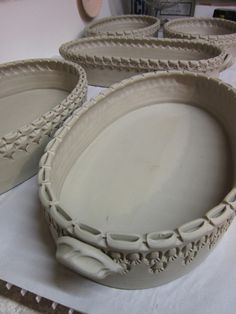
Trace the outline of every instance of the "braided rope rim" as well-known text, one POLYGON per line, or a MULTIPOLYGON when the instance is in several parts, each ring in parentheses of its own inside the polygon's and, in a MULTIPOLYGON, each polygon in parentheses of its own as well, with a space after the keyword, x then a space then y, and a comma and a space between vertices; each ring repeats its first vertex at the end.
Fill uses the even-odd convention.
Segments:
POLYGON ((29 72, 35 73, 41 71, 60 71, 77 75, 79 79, 75 87, 72 91, 63 101, 41 116, 30 123, 23 126, 16 130, 10 132, 1 137, 0 138, 0 154, 3 154, 3 157, 10 155, 10 156, 16 151, 22 149, 27 143, 31 142, 38 143, 41 137, 45 134, 51 136, 55 129, 59 127, 66 118, 79 106, 80 106, 85 99, 87 91, 87 82, 85 70, 80 66, 68 61, 62 61, 55 59, 30 59, 28 60, 23 60, 0 65, 0 79, 4 79, 6 77, 22 74, 29 72))
POLYGON ((118 15, 120 16, 107 17, 96 20, 88 25, 84 30, 86 36, 96 36, 100 35, 117 36, 136 35, 134 36, 150 36, 155 34, 160 28, 160 20, 157 18, 152 16, 144 15, 118 15), (125 22, 133 22, 134 24, 134 29, 130 30, 118 31, 103 31, 99 30, 99 26, 105 24, 109 25, 114 23, 118 21, 122 21, 125 27, 125 22), (143 22, 144 26, 141 28, 136 29, 135 24, 138 22, 143 22), (146 26, 146 23, 151 24, 148 26, 146 26))
POLYGON ((220 18, 198 18, 194 17, 192 18, 183 18, 177 19, 170 21, 165 24, 164 25, 164 34, 166 37, 196 39, 200 39, 214 41, 219 41, 218 44, 219 44, 232 41, 236 41, 236 22, 231 21, 222 19, 220 18), (224 26, 227 28, 232 30, 232 34, 217 35, 213 35, 193 34, 190 32, 182 32, 176 29, 175 30, 175 26, 188 24, 186 25, 194 25, 197 23, 203 23, 201 24, 207 23, 211 27, 217 24, 224 26))
MULTIPOLYGON (((77 220, 72 220, 60 205, 60 201, 56 197, 51 184, 51 174, 53 161, 61 142, 64 140, 70 130, 88 110, 97 104, 101 100, 107 97, 115 91, 122 89, 136 82, 161 76, 170 77, 174 74, 176 75, 190 77, 198 77, 205 80, 213 81, 218 86, 224 86, 227 91, 233 93, 236 101, 236 90, 229 85, 217 79, 198 74, 187 72, 179 72, 174 71, 163 73, 147 73, 131 77, 113 85, 109 88, 91 99, 82 106, 73 112, 72 116, 67 119, 64 124, 55 134, 54 139, 49 142, 40 161, 38 177, 39 191, 39 197, 46 211, 46 216, 49 222, 60 235, 67 235, 72 236, 107 251, 110 249, 109 240, 114 233, 108 232, 103 232, 85 224, 77 220)), ((203 217, 191 221, 175 229, 161 232, 157 232, 160 236, 160 240, 164 240, 170 237, 175 239, 175 244, 172 240, 172 248, 177 246, 186 245, 200 239, 204 239, 209 234, 213 236, 219 232, 219 223, 216 222, 220 220, 220 226, 224 226, 221 234, 225 232, 232 221, 236 213, 236 186, 231 189, 222 202, 215 207, 207 211, 203 217), (193 225, 188 232, 188 236, 192 234, 194 239, 188 240, 184 239, 181 230, 186 229, 186 225, 193 225), (204 235, 196 233, 195 228, 198 226, 208 229, 204 235), (217 211, 217 215, 216 219, 212 218, 212 211, 217 211)), ((140 235, 134 234, 118 234, 124 237, 128 236, 130 241, 119 242, 119 250, 127 250, 127 243, 130 243, 129 251, 137 252, 137 246, 139 243, 139 250, 148 251, 152 248, 149 239, 154 232, 140 235), (133 240, 138 238, 138 241, 133 240)), ((171 248, 162 244, 164 250, 171 248)))
POLYGON ((62 45, 59 49, 61 55, 66 59, 83 65, 84 66, 92 68, 106 68, 140 72, 143 71, 166 70, 183 70, 199 72, 205 72, 217 70, 222 66, 228 54, 223 49, 218 46, 201 41, 195 41, 179 39, 166 39, 144 38, 140 39, 131 37, 100 36, 102 37, 92 37, 71 41, 62 45), (96 52, 96 47, 102 47, 100 46, 109 47, 114 47, 114 46, 135 48, 138 47, 147 48, 170 47, 174 50, 183 50, 204 51, 216 56, 200 60, 161 60, 150 58, 119 57, 113 56, 97 56, 95 51, 94 56, 86 54, 86 49, 94 49, 96 52))

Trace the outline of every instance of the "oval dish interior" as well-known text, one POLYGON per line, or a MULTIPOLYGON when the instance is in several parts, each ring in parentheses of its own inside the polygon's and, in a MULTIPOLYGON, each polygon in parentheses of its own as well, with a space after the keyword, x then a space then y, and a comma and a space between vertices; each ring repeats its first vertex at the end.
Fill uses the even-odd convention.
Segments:
POLYGON ((130 40, 115 38, 115 40, 109 39, 97 39, 76 41, 69 46, 69 52, 76 56, 85 55, 92 57, 109 57, 132 58, 136 58, 166 60, 202 60, 217 57, 221 52, 219 48, 213 47, 198 43, 188 42, 162 40, 154 40, 152 41, 143 39, 141 42, 139 39, 130 39, 130 40))
POLYGON ((103 36, 98 38, 94 37, 76 40, 63 44, 60 48, 60 53, 64 58, 82 65, 86 69, 89 85, 109 86, 113 83, 121 81, 122 79, 130 77, 138 73, 157 71, 165 71, 174 70, 207 73, 209 75, 215 76, 224 68, 224 64, 229 57, 223 49, 214 45, 205 42, 176 39, 135 38, 125 37, 103 36))
POLYGON ((127 31, 131 31, 135 29, 139 29, 150 26, 150 23, 147 21, 143 20, 143 21, 130 20, 125 21, 125 18, 124 20, 118 21, 118 20, 114 23, 107 21, 109 22, 103 23, 98 23, 92 27, 91 26, 92 31, 95 27, 97 32, 114 32, 127 31))
POLYGON ((220 202, 232 186, 232 155, 234 148, 228 138, 235 136, 235 124, 232 117, 235 109, 235 97, 229 96, 227 100, 227 108, 224 106, 226 87, 219 85, 216 90, 216 82, 205 77, 188 74, 155 75, 150 73, 125 85, 108 92, 107 96, 98 98, 97 103, 82 112, 78 121, 65 136, 59 147, 52 164, 51 177, 53 192, 59 201, 61 212, 78 221, 103 231, 122 233, 144 233, 176 228, 180 225, 194 219, 204 216, 206 212, 220 202))
POLYGON ((0 83, 0 116, 1 120, 0 127, 0 137, 13 130, 19 129, 22 126, 31 122, 57 105, 64 99, 66 98, 77 83, 77 79, 75 75, 58 70, 47 69, 43 70, 42 70, 31 72, 16 72, 9 76, 2 77, 0 83))
POLYGON ((92 35, 110 34, 115 34, 120 35, 130 33, 130 34, 134 33, 139 36, 139 35, 143 35, 147 32, 151 34, 148 35, 154 34, 160 27, 160 23, 158 19, 152 16, 138 15, 117 15, 119 16, 106 17, 93 22, 87 27, 85 32, 89 35, 94 34, 92 35), (156 28, 152 30, 151 28, 156 28), (139 33, 140 29, 140 34, 139 33))
POLYGON ((227 23, 227 21, 222 20, 218 19, 214 20, 214 19, 187 19, 186 20, 176 21, 177 22, 172 24, 173 28, 175 31, 187 34, 208 35, 225 35, 234 34, 236 31, 236 26, 232 27, 232 23, 227 23))

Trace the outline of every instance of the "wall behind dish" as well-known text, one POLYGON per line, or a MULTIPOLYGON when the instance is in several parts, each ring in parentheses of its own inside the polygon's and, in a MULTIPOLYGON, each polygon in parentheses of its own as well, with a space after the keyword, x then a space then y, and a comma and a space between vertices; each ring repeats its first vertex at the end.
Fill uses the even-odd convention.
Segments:
MULTIPOLYGON (((47 57, 51 57, 58 54, 58 47, 64 42, 77 38, 81 33, 84 27, 88 22, 79 15, 78 5, 80 1, 74 0, 0 0, 0 63, 27 58, 47 57)), ((111 15, 122 14, 123 7, 120 0, 102 0, 102 8, 98 18, 111 15)))

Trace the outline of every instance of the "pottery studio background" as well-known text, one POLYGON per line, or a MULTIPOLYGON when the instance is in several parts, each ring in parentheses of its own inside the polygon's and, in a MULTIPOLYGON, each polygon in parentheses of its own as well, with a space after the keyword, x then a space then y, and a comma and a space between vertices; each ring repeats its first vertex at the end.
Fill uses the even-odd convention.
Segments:
MULTIPOLYGON (((64 42, 77 38, 83 30, 84 26, 91 21, 82 13, 80 1, 72 0, 42 0, 38 1, 34 0, 0 0, 0 37, 1 43, 0 58, 0 62, 5 62, 20 59, 38 57, 49 57, 58 55, 58 47, 64 42)), ((126 0, 103 0, 101 10, 97 18, 113 15, 117 15, 129 12, 132 1, 126 0)), ((209 1, 206 3, 218 3, 214 5, 202 5, 203 1, 199 1, 195 8, 195 16, 212 16, 215 8, 218 7, 220 1, 209 1)), ((223 0, 221 4, 222 6, 224 3, 231 4, 225 8, 233 8, 233 1, 223 0)))
MULTIPOLYGON (((52 307, 40 311, 45 313, 53 310, 58 313, 74 308, 83 312, 91 314, 145 313, 172 314, 187 313, 216 314, 221 313, 234 314, 236 306, 235 296, 236 278, 235 266, 236 260, 235 246, 236 234, 232 229, 236 227, 235 223, 216 251, 211 254, 207 263, 202 264, 188 279, 180 279, 168 285, 155 289, 151 289, 144 291, 125 291, 99 286, 85 279, 81 280, 79 287, 70 271, 59 268, 61 275, 57 278, 55 269, 59 270, 54 258, 54 247, 46 225, 42 217, 38 214, 37 191, 36 177, 34 177, 0 198, 0 226, 2 242, 0 248, 0 279, 23 288, 22 299, 26 291, 35 293, 33 299, 38 295, 50 299, 52 307), (18 261, 11 269, 11 259, 7 257, 8 253, 11 257, 16 254, 18 261), (56 303, 63 303, 67 309, 60 310, 56 303), (30 196, 23 199, 22 194, 30 196), (18 236, 20 242, 14 242, 18 236), (6 224, 12 227, 6 229, 6 224)), ((85 27, 91 20, 85 15, 81 6, 81 1, 71 0, 0 0, 0 63, 29 58, 59 57, 58 47, 63 43, 79 37, 85 27)), ((103 0, 101 10, 96 18, 129 13, 132 1, 126 0, 103 0)), ((229 9, 236 9, 236 1, 221 1, 202 0, 196 2, 194 16, 212 16, 214 9, 219 7, 229 9)), ((33 302, 27 303, 31 308, 26 308, 10 300, 0 299, 0 313, 33 313, 33 302)), ((236 69, 234 65, 227 73, 223 73, 223 79, 236 87, 236 69)), ((89 97, 95 94, 101 89, 89 88, 89 97)), ((11 296, 19 301, 19 297, 14 296, 14 290, 11 296)), ((37 314, 39 309, 35 307, 37 314)))

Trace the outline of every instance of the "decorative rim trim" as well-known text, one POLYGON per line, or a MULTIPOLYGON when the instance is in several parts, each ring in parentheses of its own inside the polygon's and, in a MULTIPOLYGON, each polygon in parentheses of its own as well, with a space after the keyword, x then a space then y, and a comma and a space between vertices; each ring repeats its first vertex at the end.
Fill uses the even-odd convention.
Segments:
POLYGON ((184 224, 175 230, 155 232, 141 235, 137 234, 116 234, 109 232, 102 232, 90 226, 71 219, 60 206, 60 202, 56 197, 52 188, 50 180, 52 166, 54 157, 61 143, 71 128, 78 122, 79 118, 83 115, 99 101, 116 91, 125 87, 135 82, 159 76, 169 76, 175 74, 194 77, 198 77, 213 81, 219 86, 225 85, 229 91, 234 92, 236 97, 236 90, 229 85, 218 80, 199 74, 172 71, 168 73, 147 73, 135 76, 115 84, 106 90, 94 97, 89 101, 84 104, 84 106, 74 111, 71 117, 66 120, 63 126, 55 134, 54 139, 49 142, 46 148, 45 152, 40 161, 38 177, 39 191, 39 197, 46 211, 46 216, 50 225, 54 228, 54 237, 69 235, 107 251, 113 250, 115 251, 144 252, 156 249, 163 251, 169 249, 182 246, 204 238, 205 236, 218 234, 218 229, 222 226, 230 224, 236 213, 236 186, 230 192, 220 204, 206 212, 204 216, 184 224))
POLYGON ((118 15, 120 16, 107 17, 97 20, 94 21, 87 26, 84 31, 87 37, 88 36, 94 36, 105 35, 105 34, 109 36, 125 36, 129 35, 142 36, 150 36, 154 35, 156 31, 160 30, 160 20, 157 18, 152 16, 144 15, 118 15), (130 21, 130 22, 134 21, 134 23, 139 22, 147 22, 151 25, 145 26, 141 28, 130 30, 118 31, 100 31, 98 27, 98 26, 106 24, 110 24, 115 22, 117 21, 122 21, 125 23, 126 21, 130 21))
POLYGON ((79 80, 75 87, 69 95, 59 104, 52 108, 52 109, 30 123, 25 125, 14 131, 8 133, 0 138, 0 154, 5 158, 12 158, 12 154, 19 150, 25 150, 26 145, 33 142, 38 144, 42 136, 46 135, 51 136, 55 129, 59 127, 63 122, 85 99, 87 91, 87 82, 85 70, 80 66, 68 61, 62 61, 54 59, 31 59, 27 60, 23 60, 0 65, 0 79, 7 77, 27 73, 25 72, 33 73, 42 71, 63 71, 69 73, 79 75, 79 80))
POLYGON ((139 72, 146 71, 152 71, 157 70, 161 71, 166 70, 184 70, 198 72, 205 72, 217 70, 223 65, 228 56, 228 55, 223 49, 218 46, 200 41, 177 39, 136 38, 130 37, 100 36, 102 37, 94 37, 71 41, 62 45, 59 50, 61 55, 66 59, 80 64, 90 68, 105 68, 139 72), (101 47, 102 45, 105 47, 111 47, 115 46, 124 47, 137 47, 154 48, 170 46, 175 50, 189 50, 200 51, 202 50, 211 52, 217 54, 217 56, 206 59, 198 60, 173 60, 169 59, 163 60, 148 58, 119 57, 113 56, 97 56, 96 53, 92 56, 82 52, 92 48, 96 51, 96 47, 101 47), (73 48, 76 46, 79 51, 74 52, 73 48))
POLYGON ((236 23, 232 21, 222 19, 218 18, 198 18, 192 17, 194 18, 183 18, 177 19, 170 21, 165 24, 164 25, 164 35, 167 37, 179 38, 192 39, 196 39, 209 40, 210 42, 215 41, 217 41, 217 44, 221 44, 232 41, 236 41, 236 23), (215 35, 211 35, 195 34, 184 32, 179 31, 175 29, 176 24, 177 25, 186 24, 195 25, 196 22, 201 23, 207 22, 210 26, 212 26, 218 23, 220 24, 218 25, 224 25, 228 28, 235 32, 231 34, 215 35))

